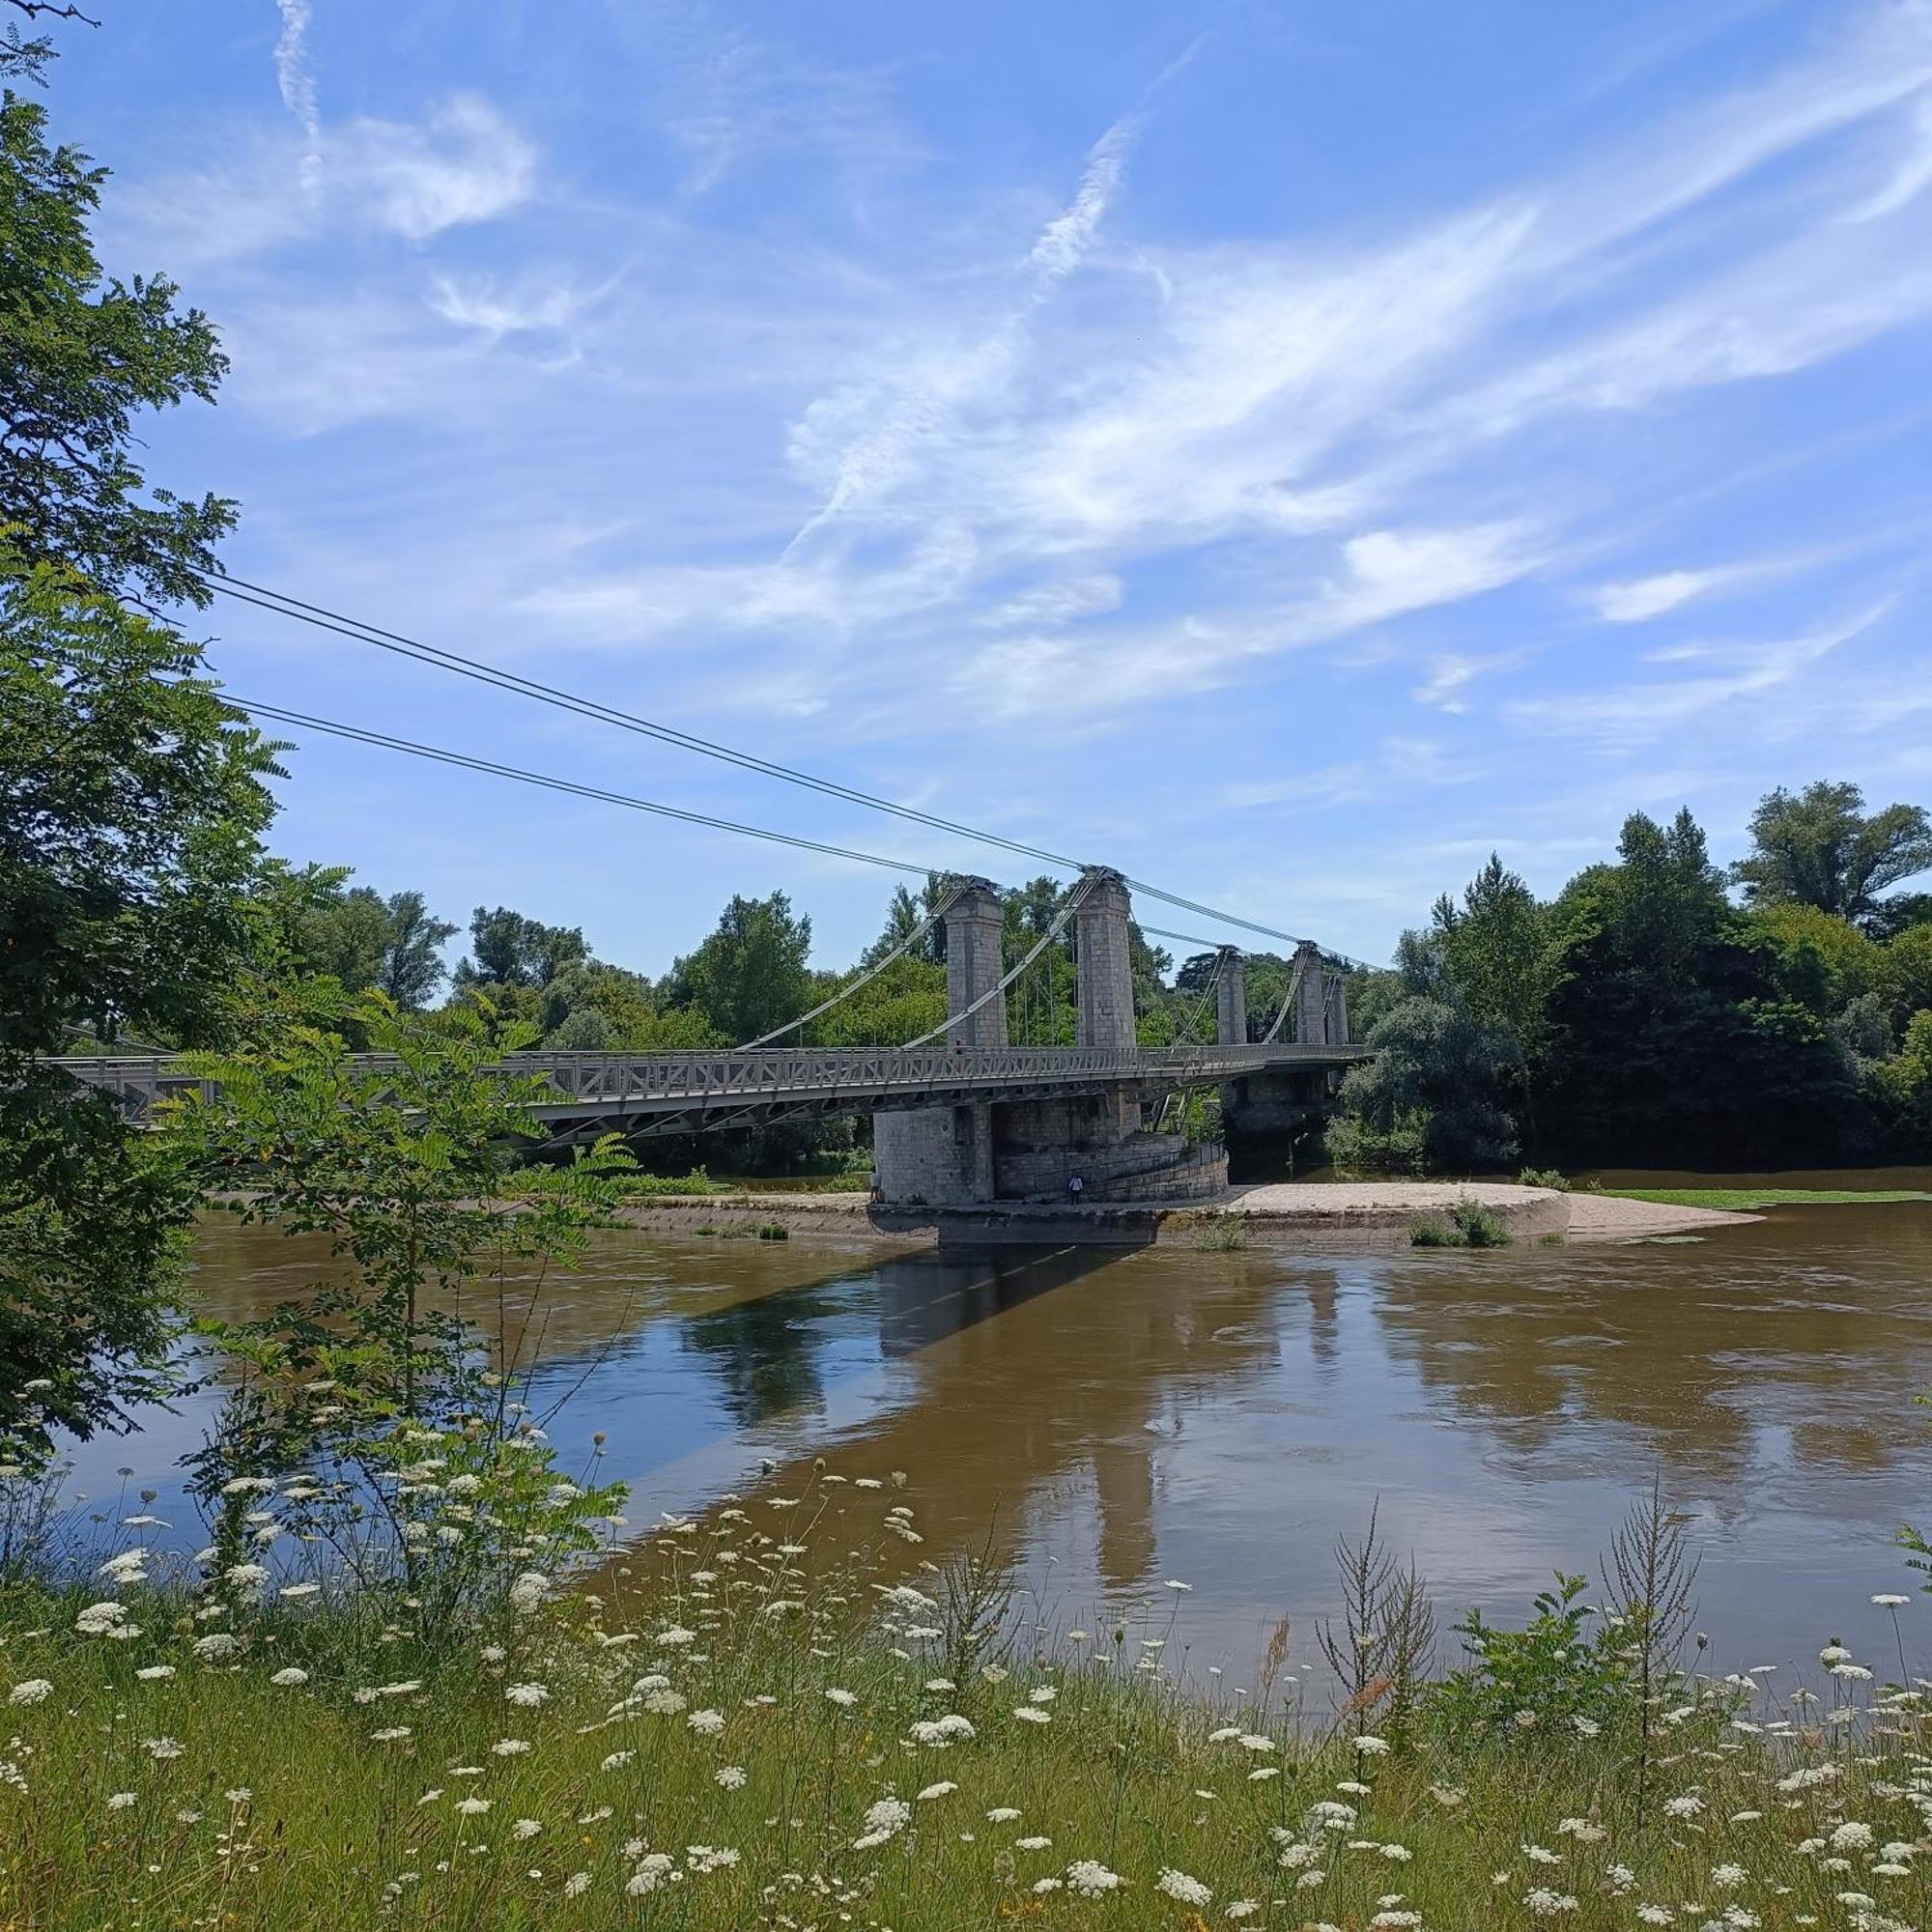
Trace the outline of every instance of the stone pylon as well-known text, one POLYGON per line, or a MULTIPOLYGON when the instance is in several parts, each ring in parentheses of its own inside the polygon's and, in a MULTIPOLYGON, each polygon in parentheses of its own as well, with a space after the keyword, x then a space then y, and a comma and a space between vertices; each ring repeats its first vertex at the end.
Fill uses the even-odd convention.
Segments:
POLYGON ((1125 884, 1119 872, 1095 867, 1085 874, 1086 891, 1074 918, 1077 998, 1076 1044, 1082 1047, 1131 1048, 1138 1044, 1134 1009, 1129 924, 1130 901, 1125 884))
POLYGON ((1219 950, 1216 968, 1216 1042, 1223 1044, 1247 1044, 1248 1037, 1244 958, 1238 947, 1225 946, 1219 950))
POLYGON ((1313 941, 1304 941, 1295 949, 1294 965, 1299 977, 1295 1005, 1294 1041, 1304 1044, 1321 1044, 1327 1037, 1326 979, 1319 947, 1313 941))
POLYGON ((1006 996, 1003 991, 970 1013, 966 1011, 1004 978, 1005 909, 995 887, 984 879, 962 880, 945 918, 949 1016, 966 1014, 948 1029, 948 1044, 971 1047, 1006 1047, 1009 1043, 1006 996))

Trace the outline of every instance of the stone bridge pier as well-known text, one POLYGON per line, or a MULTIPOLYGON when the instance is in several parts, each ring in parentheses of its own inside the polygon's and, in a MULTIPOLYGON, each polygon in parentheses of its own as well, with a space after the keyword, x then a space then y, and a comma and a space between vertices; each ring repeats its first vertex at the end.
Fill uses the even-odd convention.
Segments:
MULTIPOLYGON (((967 1207, 1001 1200, 1062 1200, 1076 1173, 1098 1200, 1112 1183, 1133 1183, 1136 1199, 1215 1192, 1225 1183, 1225 1163, 1189 1166, 1185 1178, 1161 1174, 1189 1155, 1183 1135, 1144 1133, 1141 1086, 1137 1081, 1072 1097, 880 1113, 873 1117, 875 1157, 884 1201, 900 1206, 967 1207)), ((1076 1047, 1131 1050, 1138 1045, 1133 991, 1129 894, 1120 874, 1097 867, 1088 873, 1072 926, 1076 980, 1076 1047)), ((958 1015, 948 1040, 958 1048, 1008 1044, 1004 993, 971 1012, 966 1011, 1003 978, 1004 908, 992 885, 975 879, 956 896, 946 918, 949 1012, 958 1015)))
MULTIPOLYGON (((1320 1067, 1273 1070, 1244 1077, 1222 1087, 1222 1109, 1225 1125, 1237 1132, 1261 1135, 1298 1134, 1330 1112, 1344 1068, 1320 1067)), ((1346 977, 1327 970, 1314 942, 1302 941, 1294 955, 1295 987, 1293 1009, 1284 1027, 1291 1038, 1300 1044, 1348 1044, 1350 1037, 1346 977)), ((1224 1044, 1247 1039, 1244 977, 1233 949, 1224 949, 1216 1038, 1224 1044)))

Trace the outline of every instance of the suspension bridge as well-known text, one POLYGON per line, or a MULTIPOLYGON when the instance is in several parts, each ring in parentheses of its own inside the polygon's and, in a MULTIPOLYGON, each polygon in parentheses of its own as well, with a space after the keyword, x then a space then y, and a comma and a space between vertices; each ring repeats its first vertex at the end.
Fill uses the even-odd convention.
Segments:
MULTIPOLYGON (((1005 907, 996 888, 982 878, 957 882, 933 913, 872 968, 808 1013, 736 1051, 677 1053, 530 1052, 512 1057, 517 1072, 543 1074, 548 1087, 531 1111, 566 1139, 611 1129, 645 1138, 845 1114, 871 1115, 882 1197, 889 1205, 952 1207, 1062 1196, 1076 1175, 1094 1199, 1202 1199, 1226 1185, 1225 1152, 1162 1129, 1170 1096, 1207 1088, 1221 1089, 1225 1118, 1266 1124, 1319 1111, 1346 1067, 1368 1054, 1349 1039, 1345 980, 1310 943, 1300 949, 1287 996, 1261 1040, 1250 1039, 1242 953, 1224 946, 1195 1013, 1213 1004, 1215 1037, 1153 1048, 1138 1045, 1132 978, 1130 895, 1119 873, 1089 867, 1032 949, 1013 967, 1005 966, 1005 907), (899 1046, 825 1049, 772 1044, 828 1011, 944 925, 949 1017, 930 1035, 899 1046), (1007 996, 1049 947, 1068 934, 1074 960, 1074 1043, 1068 1047, 1009 1044, 1007 996)), ((56 1063, 85 1083, 113 1094, 133 1122, 153 1122, 157 1105, 202 1085, 173 1055, 67 1057, 56 1063)), ((380 1070, 382 1055, 360 1059, 380 1070)))
MULTIPOLYGON (((207 574, 209 591, 426 667, 833 799, 1078 874, 1027 952, 1009 966, 1005 901, 990 880, 953 875, 938 904, 895 948, 810 1011, 734 1050, 678 1053, 543 1052, 514 1055, 517 1071, 543 1073, 547 1088, 531 1111, 565 1139, 611 1129, 641 1138, 841 1114, 870 1115, 882 1196, 890 1206, 952 1207, 1063 1197, 1076 1178, 1090 1199, 1179 1200, 1210 1197, 1226 1185, 1226 1151, 1167 1128, 1176 1096, 1218 1087, 1224 1121, 1263 1128, 1294 1127, 1327 1108, 1348 1065, 1371 1056, 1350 1037, 1345 971, 1314 942, 1097 866, 789 767, 240 579, 207 574), (1134 1006, 1132 894, 1295 947, 1288 990, 1266 1026, 1249 1020, 1243 952, 1221 944, 1192 1014, 1173 1044, 1143 1048, 1134 1006), (927 941, 944 948, 947 1018, 924 1035, 898 1044, 827 1049, 804 1044, 810 1025, 927 941), (1037 1003, 1056 947, 1074 963, 1070 1044, 1014 1044, 1009 1036, 1009 998, 1037 1003)), ((222 693, 239 712, 424 760, 837 858, 936 877, 943 869, 716 816, 222 693)), ((151 1124, 162 1103, 200 1083, 174 1055, 79 1055, 56 1061, 78 1080, 113 1094, 130 1121, 151 1124)), ((1149 925, 1148 934, 1212 946, 1149 925)))

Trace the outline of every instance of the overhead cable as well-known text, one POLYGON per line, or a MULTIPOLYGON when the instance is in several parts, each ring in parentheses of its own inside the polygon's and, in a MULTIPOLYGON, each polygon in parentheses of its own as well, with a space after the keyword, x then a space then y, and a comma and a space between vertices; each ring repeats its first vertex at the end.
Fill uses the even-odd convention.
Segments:
MULTIPOLYGON (((223 596, 494 687, 824 794, 1065 869, 1089 870, 1088 863, 933 813, 731 748, 720 743, 409 637, 237 577, 205 572, 199 580, 223 596)), ((1126 878, 1128 888, 1202 917, 1293 944, 1301 943, 1296 935, 1230 914, 1138 879, 1126 878)))
POLYGON ((926 866, 839 846, 702 813, 419 743, 241 697, 223 690, 223 701, 247 714, 324 732, 341 738, 446 764, 724 832, 923 876, 934 869, 926 866))

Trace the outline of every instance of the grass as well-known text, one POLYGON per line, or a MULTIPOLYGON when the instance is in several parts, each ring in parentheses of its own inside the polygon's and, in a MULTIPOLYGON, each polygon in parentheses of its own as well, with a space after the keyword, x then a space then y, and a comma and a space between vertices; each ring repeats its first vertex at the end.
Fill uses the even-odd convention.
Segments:
POLYGON ((676 1177, 633 1173, 623 1177, 623 1190, 627 1196, 644 1199, 704 1197, 732 1191, 727 1184, 711 1179, 704 1168, 698 1167, 682 1177, 676 1177))
POLYGON ((1411 1246, 1428 1248, 1491 1248, 1508 1245, 1513 1237, 1506 1220, 1471 1197, 1454 1202, 1446 1216, 1425 1215, 1413 1222, 1410 1233, 1411 1246))
POLYGON ((0 1762, 0 1924, 24 1927, 1117 1927, 1436 1928, 1828 1927, 1882 1932, 1924 1923, 1929 1900, 1918 1853, 1932 1792, 1919 1706, 1861 1676, 1830 1678, 1827 1703, 1778 1702, 1758 1680, 1675 1685, 1658 1707, 1648 1809, 1637 1814, 1632 1730, 1517 1727, 1480 1738, 1429 1726, 1380 1741, 1375 1688, 1339 1719, 1297 1682, 1283 1629, 1249 1694, 1220 1678, 1182 1682, 1179 1590, 1132 1618, 1049 1632, 982 1567, 923 1562, 914 1510, 890 1484, 822 1472, 803 1495, 723 1509, 703 1524, 670 1522, 599 1573, 599 1590, 435 1656, 352 1602, 197 1618, 185 1599, 128 1594, 138 1634, 120 1641, 74 1633, 82 1593, 22 1583, 0 1590, 0 1697, 11 1697, 0 1762))
POLYGON ((1192 1247, 1201 1252, 1236 1252, 1246 1250, 1250 1245, 1249 1234, 1239 1215, 1208 1215, 1192 1236, 1192 1247))
POLYGON ((1645 1189, 1616 1187, 1600 1190, 1607 1195, 1662 1204, 1740 1211, 1787 1205, 1870 1205, 1913 1202, 1932 1202, 1932 1192, 1911 1190, 1809 1189, 1766 1187, 1739 1188, 1645 1189))

